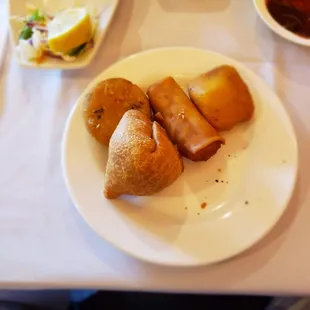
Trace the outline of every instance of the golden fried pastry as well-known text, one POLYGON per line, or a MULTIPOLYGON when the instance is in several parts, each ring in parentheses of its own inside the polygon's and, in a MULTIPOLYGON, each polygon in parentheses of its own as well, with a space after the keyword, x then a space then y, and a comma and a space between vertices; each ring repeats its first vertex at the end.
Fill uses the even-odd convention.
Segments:
POLYGON ((131 109, 139 110, 147 116, 150 117, 151 113, 149 102, 147 97, 143 91, 138 86, 123 78, 112 78, 99 83, 86 96, 84 102, 84 117, 87 128, 90 134, 94 137, 101 143, 107 146, 114 131, 125 112, 131 109))
POLYGON ((105 179, 104 194, 106 198, 112 199, 124 194, 142 196, 151 195, 163 189, 173 183, 183 171, 183 162, 176 148, 169 139, 164 129, 156 122, 152 123, 146 115, 137 110, 131 110, 125 113, 112 136, 109 145, 109 152, 105 179))
POLYGON ((172 77, 168 77, 158 83, 150 86, 147 92, 152 106, 156 113, 155 118, 166 130, 171 140, 176 143, 181 154, 194 161, 205 161, 215 154, 224 142, 224 140, 204 118, 198 111, 194 104, 190 100, 181 88, 172 77))
POLYGON ((252 98, 248 88, 240 76, 236 69, 228 65, 224 65, 216 68, 211 71, 201 75, 189 83, 189 94, 191 99, 204 117, 216 130, 228 130, 238 123, 249 120, 252 116, 254 111, 254 106, 252 98))

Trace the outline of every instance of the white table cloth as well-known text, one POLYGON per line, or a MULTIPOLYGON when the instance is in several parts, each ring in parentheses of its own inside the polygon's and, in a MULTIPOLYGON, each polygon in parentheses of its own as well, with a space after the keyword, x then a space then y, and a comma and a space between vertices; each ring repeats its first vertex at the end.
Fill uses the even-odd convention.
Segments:
POLYGON ((75 71, 42 70, 20 68, 16 61, 9 41, 4 0, 0 0, 0 288, 93 287, 123 289, 167 291, 265 293, 269 294, 282 293, 310 294, 310 163, 310 49, 291 44, 271 32, 257 16, 251 0, 121 0, 113 22, 94 62, 86 69, 75 71), (217 265, 197 268, 168 268, 147 264, 126 256, 98 237, 84 222, 75 209, 67 193, 61 172, 60 161, 61 140, 65 122, 69 112, 82 91, 94 77, 118 59, 139 51, 162 46, 190 46, 213 50, 239 60, 266 80, 279 95, 293 120, 300 146, 300 174, 295 194, 284 216, 268 236, 251 249, 235 258, 217 265))

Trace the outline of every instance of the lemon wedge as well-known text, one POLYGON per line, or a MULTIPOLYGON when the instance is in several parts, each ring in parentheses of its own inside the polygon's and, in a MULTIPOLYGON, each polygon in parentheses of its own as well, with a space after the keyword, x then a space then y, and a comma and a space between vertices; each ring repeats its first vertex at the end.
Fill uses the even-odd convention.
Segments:
POLYGON ((91 39, 92 35, 92 25, 91 18, 89 14, 86 9, 80 8, 76 8, 74 9, 70 9, 63 11, 55 16, 55 18, 47 25, 48 29, 48 44, 51 51, 55 53, 61 53, 65 54, 69 53, 72 49, 77 47, 87 42, 91 39))

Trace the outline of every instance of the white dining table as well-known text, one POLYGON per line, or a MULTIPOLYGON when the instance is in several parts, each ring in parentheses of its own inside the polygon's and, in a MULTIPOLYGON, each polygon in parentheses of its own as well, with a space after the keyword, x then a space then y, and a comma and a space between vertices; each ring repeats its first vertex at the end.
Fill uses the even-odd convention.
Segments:
POLYGON ((292 44, 273 33, 258 17, 251 0, 121 0, 111 25, 95 59, 87 68, 75 71, 29 69, 18 66, 10 41, 5 0, 0 0, 0 288, 96 288, 105 289, 182 292, 268 294, 310 294, 310 103, 310 49, 292 44), (181 268, 163 267, 146 263, 130 257, 111 246, 93 232, 79 215, 69 197, 62 175, 60 159, 61 143, 66 120, 79 95, 96 76, 117 60, 144 50, 168 46, 188 46, 212 50, 236 59, 261 76, 280 97, 293 122, 298 140, 300 156, 299 178, 293 197, 284 215, 268 235, 250 249, 234 258, 218 264, 194 268, 181 268))

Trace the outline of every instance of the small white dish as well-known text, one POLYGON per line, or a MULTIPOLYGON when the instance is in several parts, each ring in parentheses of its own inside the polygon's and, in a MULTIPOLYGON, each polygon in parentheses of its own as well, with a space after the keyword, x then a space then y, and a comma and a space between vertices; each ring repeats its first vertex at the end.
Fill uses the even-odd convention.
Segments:
POLYGON ((65 181, 71 197, 78 211, 93 230, 116 247, 135 257, 154 263, 178 266, 188 266, 208 264, 224 260, 245 250, 266 235, 282 215, 292 195, 297 175, 298 161, 297 142, 291 122, 281 102, 264 81, 240 63, 224 56, 208 51, 189 48, 167 48, 147 51, 131 56, 116 63, 99 75, 87 88, 78 100, 69 117, 65 129, 62 147, 62 165, 65 181), (100 145, 92 138, 85 128, 83 116, 83 100, 87 92, 98 82, 108 78, 121 77, 128 79, 144 88, 164 77, 172 75, 182 84, 201 73, 223 64, 229 64, 236 68, 248 85, 255 103, 255 116, 250 122, 242 124, 229 131, 222 133, 227 143, 209 161, 197 163, 185 160, 185 171, 176 182, 161 192, 149 197, 133 197, 125 196, 115 200, 106 200, 102 194, 107 158, 107 148, 100 145))
POLYGON ((266 25, 276 33, 286 39, 294 43, 305 46, 310 46, 310 39, 304 38, 295 34, 292 32, 286 29, 282 26, 273 18, 269 12, 267 7, 266 0, 253 0, 257 12, 266 25))
POLYGON ((63 60, 47 57, 42 63, 38 64, 34 62, 24 60, 20 58, 18 53, 15 52, 18 63, 22 66, 27 67, 50 69, 78 69, 88 66, 93 59, 104 37, 118 5, 118 0, 9 0, 9 19, 11 40, 15 49, 19 42, 19 37, 20 31, 23 27, 23 23, 19 22, 15 17, 24 17, 28 15, 26 5, 30 4, 43 11, 51 14, 55 14, 61 10, 71 7, 90 7, 95 9, 99 13, 98 22, 94 39, 94 46, 86 52, 78 57, 74 62, 67 62, 63 60))

